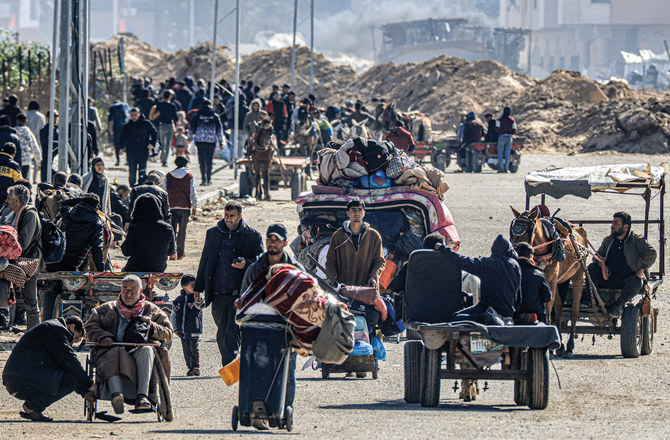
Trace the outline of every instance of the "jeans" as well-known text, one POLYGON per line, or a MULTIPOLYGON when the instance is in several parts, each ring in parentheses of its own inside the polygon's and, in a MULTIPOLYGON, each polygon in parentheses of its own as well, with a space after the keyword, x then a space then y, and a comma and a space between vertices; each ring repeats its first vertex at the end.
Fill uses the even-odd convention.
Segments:
MULTIPOLYGON (((623 277, 618 277, 614 274, 611 274, 607 281, 604 279, 601 267, 596 263, 591 263, 588 267, 589 274, 596 288, 622 289, 622 295, 613 303, 613 308, 618 308, 624 306, 627 302, 633 298, 639 293, 643 286, 643 280, 639 278, 634 274, 623 277)), ((585 297, 583 301, 588 303, 591 298, 590 287, 586 282, 584 293, 585 297)))
POLYGON ((182 338, 181 341, 184 356, 187 368, 190 370, 194 368, 199 368, 199 339, 194 339, 182 338))
POLYGON ((175 234, 177 247, 177 254, 179 258, 185 255, 185 243, 188 221, 189 223, 190 211, 185 209, 171 209, 171 223, 175 234))
POLYGON ((129 166, 129 183, 132 189, 136 184, 140 185, 144 183, 146 176, 147 157, 138 157, 134 155, 127 155, 129 166))
POLYGON ((508 172, 510 157, 512 141, 513 136, 509 134, 501 134, 498 139, 497 147, 498 159, 498 170, 501 171, 508 172))
POLYGON ((76 377, 68 373, 64 373, 62 377, 55 395, 49 394, 42 390, 34 388, 30 383, 14 382, 10 381, 4 384, 9 394, 21 400, 25 401, 25 405, 33 411, 42 412, 50 405, 71 393, 77 388, 78 384, 76 377))
POLYGON ((219 294, 214 296, 212 303, 212 315, 217 326, 217 330, 216 339, 222 360, 222 366, 227 365, 235 359, 237 350, 239 352, 240 342, 239 331, 235 321, 235 316, 234 301, 239 297, 231 295, 225 295, 219 294))
POLYGON ((198 153, 198 158, 200 169, 202 181, 203 183, 207 183, 211 182, 212 169, 213 163, 213 157, 215 148, 215 144, 213 143, 198 142, 196 145, 198 153))
POLYGON ((173 133, 173 128, 172 124, 160 123, 159 126, 159 139, 161 146, 161 161, 163 166, 166 166, 169 155, 173 133))
POLYGON ((23 303, 26 311, 27 329, 28 331, 40 323, 40 313, 37 301, 37 278, 39 274, 38 270, 33 276, 27 280, 22 290, 20 295, 23 299, 23 303))

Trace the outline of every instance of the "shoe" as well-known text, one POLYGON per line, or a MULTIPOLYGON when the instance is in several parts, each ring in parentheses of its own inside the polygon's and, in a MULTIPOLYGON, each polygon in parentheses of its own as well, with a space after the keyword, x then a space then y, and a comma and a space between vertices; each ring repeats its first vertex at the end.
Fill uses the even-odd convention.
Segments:
POLYGON ((111 404, 115 414, 123 414, 124 412, 124 398, 122 394, 118 393, 114 393, 111 400, 111 404))
POLYGON ((169 258, 169 260, 177 260, 177 256, 173 255, 172 254, 169 258))
POLYGON ((118 161, 116 161, 115 163, 115 167, 116 165, 117 167, 120 166, 120 162, 118 161))
POLYGON ((53 419, 39 412, 34 411, 30 412, 19 411, 19 415, 23 418, 31 421, 42 422, 51 422, 54 420, 53 419))
POLYGON ((187 378, 188 377, 194 376, 193 371, 193 369, 189 369, 186 374, 187 378))
POLYGON ((135 410, 138 411, 144 411, 151 410, 152 408, 151 404, 146 396, 142 394, 138 394, 136 398, 135 406, 135 410))
POLYGON ((177 260, 181 260, 185 258, 186 254, 185 253, 177 257, 177 260))
POLYGON ((498 168, 497 173, 505 173, 505 171, 501 169, 499 169, 498 168))
POLYGON ((204 181, 202 182, 201 182, 200 186, 205 186, 208 184, 204 181))
POLYGON ((193 367, 190 372, 192 376, 200 376, 200 371, 198 367, 193 367))
POLYGON ((610 317, 613 318, 620 318, 622 314, 623 310, 623 306, 615 304, 610 307, 607 308, 607 312, 610 317))

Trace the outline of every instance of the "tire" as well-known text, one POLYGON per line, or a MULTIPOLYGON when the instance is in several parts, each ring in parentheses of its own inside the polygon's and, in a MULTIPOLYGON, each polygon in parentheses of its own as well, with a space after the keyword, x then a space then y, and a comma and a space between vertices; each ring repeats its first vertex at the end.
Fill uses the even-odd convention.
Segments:
POLYGON ((407 329, 406 332, 406 338, 408 341, 421 340, 421 336, 420 331, 407 329))
POLYGON ((481 173, 482 169, 483 161, 482 155, 476 151, 470 150, 468 155, 470 172, 477 173, 481 173))
POLYGON ((293 429, 293 408, 290 406, 288 406, 285 411, 285 427, 288 432, 291 432, 293 429))
POLYGON ((420 403, 422 407, 437 407, 440 399, 440 381, 441 359, 441 350, 430 350, 423 346, 422 354, 422 358, 420 382, 420 403))
POLYGON ((378 378, 378 372, 379 370, 378 361, 375 360, 375 364, 374 369, 372 372, 372 378, 373 380, 377 380, 378 378))
POLYGON ((52 314, 53 318, 60 318, 65 316, 62 316, 62 306, 64 295, 65 294, 60 294, 55 297, 55 299, 52 308, 52 314))
POLYGON ((239 424, 239 408, 237 405, 233 407, 231 423, 233 431, 237 431, 239 424))
POLYGON ((155 356, 154 357, 154 367, 157 369, 159 381, 159 399, 158 414, 167 422, 171 422, 174 417, 170 388, 166 374, 157 349, 154 349, 155 356))
POLYGON ((519 156, 515 159, 517 160, 510 161, 508 170, 509 168, 510 173, 517 173, 520 163, 520 156, 519 156))
POLYGON ((549 398, 549 363, 548 352, 546 348, 530 348, 528 356, 531 377, 528 382, 527 399, 528 397, 528 406, 532 409, 544 409, 547 407, 549 398))
POLYGON ((366 378, 367 376, 367 372, 356 372, 355 374, 356 378, 366 378))
POLYGON ((642 325, 641 329, 642 333, 642 340, 641 355, 648 355, 652 353, 653 349, 654 332, 652 319, 651 316, 642 317, 642 325))
POLYGON ((322 364, 322 369, 321 371, 322 379, 328 379, 329 377, 330 371, 330 367, 325 364, 322 364))
POLYGON ((290 185, 291 191, 291 198, 292 200, 296 198, 296 197, 300 195, 302 186, 301 177, 301 173, 296 172, 291 175, 291 181, 290 185))
POLYGON ((444 151, 440 151, 433 156, 431 160, 432 164, 438 169, 444 173, 449 166, 450 162, 450 158, 448 154, 444 151))
POLYGON ((240 197, 250 196, 252 192, 252 186, 248 171, 244 171, 240 173, 239 180, 239 191, 240 197))
POLYGON ((640 355, 642 350, 643 340, 640 310, 639 306, 627 306, 624 309, 621 319, 621 330, 620 343, 622 355, 626 358, 638 358, 640 355))
POLYGON ((54 306, 56 298, 55 292, 51 290, 45 290, 41 292, 40 299, 40 305, 42 322, 54 318, 54 306))
POLYGON ((421 365, 421 360, 423 347, 423 343, 420 341, 408 341, 404 347, 404 400, 408 403, 419 403, 420 399, 420 387, 421 365))
POLYGON ((301 175, 301 192, 306 192, 308 187, 308 177, 306 173, 302 172, 301 175))
MULTIPOLYGON (((528 387, 528 380, 514 380, 514 401, 517 405, 522 406, 526 406, 529 404, 528 387)), ((522 352, 520 362, 520 369, 523 371, 528 371, 528 364, 529 352, 522 352)))

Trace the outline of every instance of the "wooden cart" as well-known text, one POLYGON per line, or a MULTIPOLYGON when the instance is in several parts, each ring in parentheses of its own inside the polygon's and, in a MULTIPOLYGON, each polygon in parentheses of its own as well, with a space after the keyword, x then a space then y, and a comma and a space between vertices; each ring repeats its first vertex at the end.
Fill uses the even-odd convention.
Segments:
MULTIPOLYGON (((270 175, 270 190, 276 190, 282 187, 291 189, 291 198, 294 199, 307 189, 307 185, 310 162, 310 158, 306 157, 275 157, 270 175)), ((240 172, 239 183, 239 191, 240 197, 251 196, 255 187, 255 178, 251 161, 247 156, 238 161, 238 166, 245 167, 245 171, 240 172)))

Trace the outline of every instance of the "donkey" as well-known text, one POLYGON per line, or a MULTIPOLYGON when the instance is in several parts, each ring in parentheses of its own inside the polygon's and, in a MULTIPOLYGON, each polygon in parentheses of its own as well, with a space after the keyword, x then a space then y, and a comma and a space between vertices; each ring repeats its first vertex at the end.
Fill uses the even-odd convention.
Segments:
POLYGON ((271 200, 270 191, 270 172, 274 155, 277 150, 277 145, 271 122, 268 120, 264 120, 261 126, 256 133, 251 147, 250 158, 253 166, 256 192, 256 197, 259 201, 263 195, 265 200, 271 200))
POLYGON ((572 294, 571 325, 569 338, 566 349, 562 346, 558 353, 565 353, 565 357, 572 357, 574 346, 575 331, 579 316, 579 307, 583 289, 585 272, 581 261, 583 257, 582 249, 586 248, 587 239, 585 230, 580 227, 573 226, 568 239, 560 239, 564 241, 565 253, 565 261, 559 261, 552 258, 552 236, 547 238, 538 207, 534 207, 531 211, 521 212, 510 206, 515 217, 510 226, 510 239, 513 243, 525 242, 534 247, 534 260, 544 264, 544 272, 552 292, 552 302, 549 306, 547 312, 550 322, 552 318, 552 308, 555 312, 554 316, 555 324, 560 332, 562 316, 563 303, 558 291, 558 284, 571 281, 573 289, 572 294), (578 244, 576 249, 573 243, 578 244))
POLYGON ((319 131, 319 127, 313 119, 308 118, 298 126, 295 135, 295 140, 298 146, 298 155, 308 157, 311 159, 317 142, 319 131))

